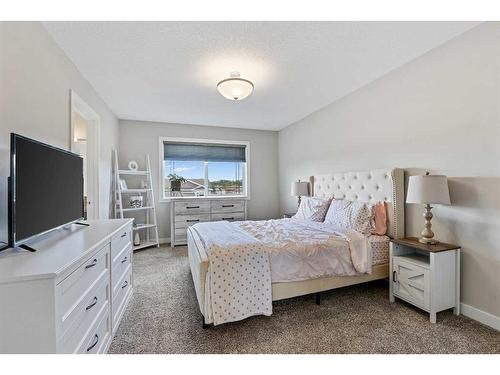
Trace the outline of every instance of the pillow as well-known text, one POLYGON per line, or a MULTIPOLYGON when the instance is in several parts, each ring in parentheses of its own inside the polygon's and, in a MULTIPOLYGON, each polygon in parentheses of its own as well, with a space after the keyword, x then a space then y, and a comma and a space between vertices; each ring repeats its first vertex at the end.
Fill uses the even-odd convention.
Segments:
POLYGON ((307 197, 303 197, 297 212, 292 218, 294 219, 310 221, 322 222, 329 207, 330 206, 331 198, 307 197))
POLYGON ((356 202, 345 200, 333 200, 331 203, 326 215, 324 222, 330 224, 336 228, 341 229, 352 229, 366 235, 370 234, 372 228, 373 206, 369 204, 360 202, 356 202))
POLYGON ((379 202, 374 205, 374 208, 371 233, 381 236, 387 234, 387 211, 386 202, 379 202))

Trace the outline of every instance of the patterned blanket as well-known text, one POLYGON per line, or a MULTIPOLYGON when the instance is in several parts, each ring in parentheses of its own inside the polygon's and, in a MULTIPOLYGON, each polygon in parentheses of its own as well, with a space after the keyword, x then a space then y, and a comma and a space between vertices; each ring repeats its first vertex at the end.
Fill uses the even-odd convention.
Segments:
POLYGON ((270 262, 266 245, 242 229, 228 222, 222 222, 198 223, 191 228, 197 232, 202 241, 209 258, 209 271, 207 275, 205 294, 206 313, 205 322, 216 325, 241 320, 254 315, 272 315, 272 292, 270 262))

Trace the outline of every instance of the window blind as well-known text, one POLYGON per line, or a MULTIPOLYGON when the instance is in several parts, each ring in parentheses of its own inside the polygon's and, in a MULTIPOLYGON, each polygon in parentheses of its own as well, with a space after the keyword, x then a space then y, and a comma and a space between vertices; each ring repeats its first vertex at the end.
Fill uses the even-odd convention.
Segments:
POLYGON ((221 162, 246 162, 246 154, 244 145, 228 145, 206 144, 182 143, 164 143, 164 160, 194 161, 221 162))

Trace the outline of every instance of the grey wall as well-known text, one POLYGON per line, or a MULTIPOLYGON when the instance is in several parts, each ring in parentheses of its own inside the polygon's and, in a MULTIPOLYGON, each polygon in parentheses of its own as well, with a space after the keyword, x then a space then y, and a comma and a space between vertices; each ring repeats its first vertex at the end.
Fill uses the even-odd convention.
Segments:
MULTIPOLYGON (((483 24, 365 87, 284 129, 279 134, 279 156, 281 211, 294 210, 295 201, 288 193, 290 181, 317 173, 397 167, 406 168, 409 174, 417 174, 423 169, 449 176, 452 206, 435 207, 434 229, 438 240, 459 244, 463 247, 462 270, 462 302, 500 317, 500 81, 500 23, 483 24)), ((423 226, 422 207, 415 205, 407 205, 407 235, 418 235, 423 226)))
POLYGON ((109 208, 111 150, 117 146, 118 134, 118 120, 58 46, 39 22, 0 22, 0 219, 0 239, 7 240, 7 177, 9 173, 9 132, 16 132, 65 149, 70 149, 70 89, 74 89, 101 117, 100 152, 100 218, 108 218, 109 208))
POLYGON ((248 203, 248 219, 259 219, 276 218, 279 213, 278 153, 278 132, 189 125, 120 120, 119 145, 119 152, 120 168, 125 168, 130 160, 135 160, 144 165, 144 157, 147 152, 150 156, 152 165, 155 192, 157 201, 157 207, 160 237, 165 238, 170 238, 170 203, 164 202, 159 202, 158 180, 159 162, 159 137, 176 137, 247 141, 250 142, 250 199, 248 203))

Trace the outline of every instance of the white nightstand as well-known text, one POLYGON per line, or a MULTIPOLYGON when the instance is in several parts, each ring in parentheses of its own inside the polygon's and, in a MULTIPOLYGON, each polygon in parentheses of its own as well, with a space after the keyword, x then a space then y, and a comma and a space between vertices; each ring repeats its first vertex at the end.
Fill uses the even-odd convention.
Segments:
POLYGON ((441 243, 434 245, 428 245, 420 243, 417 238, 391 239, 390 248, 390 286, 389 294, 390 302, 394 302, 395 296, 430 313, 430 323, 436 323, 436 313, 453 307, 455 315, 459 315, 460 311, 460 246, 441 243))

